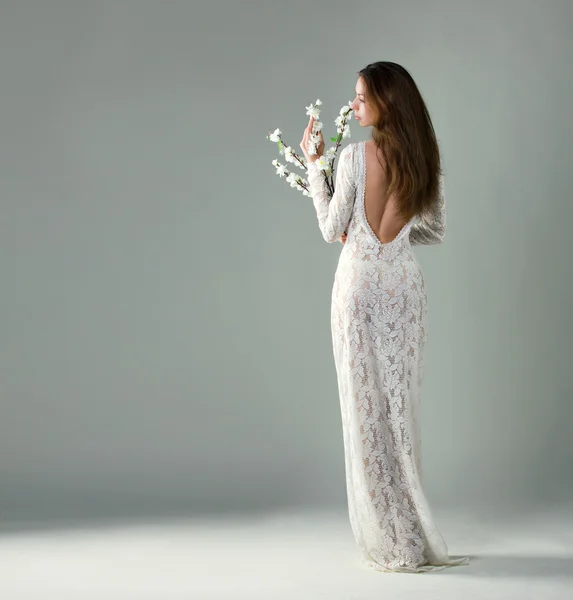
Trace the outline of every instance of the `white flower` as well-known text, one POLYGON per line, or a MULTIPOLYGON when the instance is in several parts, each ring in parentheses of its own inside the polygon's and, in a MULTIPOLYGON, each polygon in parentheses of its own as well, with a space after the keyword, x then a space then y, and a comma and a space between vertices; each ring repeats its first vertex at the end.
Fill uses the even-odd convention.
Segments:
POLYGON ((273 142, 277 142, 279 141, 279 137, 281 134, 282 133, 281 130, 277 128, 273 133, 268 136, 269 140, 273 142))
POLYGON ((286 177, 286 181, 290 182, 291 187, 295 187, 298 185, 297 180, 301 178, 295 173, 291 173, 286 177))
POLYGON ((315 119, 319 119, 320 115, 320 109, 317 108, 312 104, 307 107, 306 106, 307 111, 306 114, 315 118, 315 119))
MULTIPOLYGON (((331 160, 323 155, 316 159, 313 164, 320 170, 324 171, 325 175, 329 176, 332 172, 331 165, 331 160)), ((308 166, 307 169, 308 171, 308 166)))
POLYGON ((285 176, 286 171, 287 173, 287 169, 286 165, 281 165, 279 162, 276 166, 276 174, 280 176, 281 177, 285 176))

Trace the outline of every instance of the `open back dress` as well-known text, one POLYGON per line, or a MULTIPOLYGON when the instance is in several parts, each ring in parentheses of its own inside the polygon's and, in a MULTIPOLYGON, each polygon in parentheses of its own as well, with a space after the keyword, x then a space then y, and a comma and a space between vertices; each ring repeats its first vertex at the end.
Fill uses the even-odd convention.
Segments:
POLYGON ((322 171, 313 162, 307 165, 309 187, 322 235, 328 243, 338 242, 343 232, 348 233, 335 272, 331 303, 331 326, 334 359, 337 375, 344 441, 346 484, 350 523, 363 563, 377 571, 417 572, 441 570, 449 566, 469 564, 469 557, 450 558, 445 540, 436 526, 423 490, 419 414, 427 315, 427 298, 423 275, 412 249, 412 245, 441 243, 445 234, 446 218, 442 178, 438 201, 432 213, 413 216, 392 241, 382 244, 367 221, 365 208, 366 142, 348 144, 340 153, 334 196, 330 194, 322 171))

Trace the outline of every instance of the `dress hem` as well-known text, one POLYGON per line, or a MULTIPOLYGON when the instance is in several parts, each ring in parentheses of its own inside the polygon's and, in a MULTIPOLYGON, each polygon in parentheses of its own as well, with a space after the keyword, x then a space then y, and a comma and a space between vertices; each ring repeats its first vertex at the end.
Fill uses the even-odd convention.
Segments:
POLYGON ((382 572, 413 573, 434 572, 443 570, 449 567, 469 565, 470 563, 470 556, 463 556, 463 557, 452 559, 446 563, 438 564, 434 565, 430 564, 425 564, 417 566, 401 566, 392 568, 386 567, 378 563, 371 559, 362 558, 362 563, 371 570, 382 572))

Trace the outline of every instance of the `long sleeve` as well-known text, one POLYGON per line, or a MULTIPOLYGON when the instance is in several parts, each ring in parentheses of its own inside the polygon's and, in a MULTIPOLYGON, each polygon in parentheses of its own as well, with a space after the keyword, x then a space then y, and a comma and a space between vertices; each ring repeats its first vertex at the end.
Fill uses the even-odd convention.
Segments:
POLYGON ((348 145, 340 153, 339 162, 336 172, 335 190, 331 199, 324 173, 313 163, 308 163, 307 174, 310 190, 317 216, 320 230, 326 242, 331 243, 338 241, 343 233, 347 230, 352 214, 356 193, 356 187, 352 173, 353 158, 352 145, 348 145))
POLYGON ((440 176, 438 198, 436 203, 431 211, 420 214, 419 219, 410 229, 409 238, 411 245, 422 245, 441 244, 444 238, 446 229, 446 213, 445 198, 443 182, 443 176, 440 176))

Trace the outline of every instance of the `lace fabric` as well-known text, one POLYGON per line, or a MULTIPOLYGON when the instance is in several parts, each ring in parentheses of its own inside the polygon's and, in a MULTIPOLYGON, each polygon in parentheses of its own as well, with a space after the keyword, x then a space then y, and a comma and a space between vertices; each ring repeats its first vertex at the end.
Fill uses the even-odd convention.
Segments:
POLYGON ((342 249, 335 274, 331 300, 331 327, 342 422, 348 507, 351 526, 363 562, 375 571, 416 572, 441 570, 449 566, 469 564, 469 557, 450 558, 445 540, 438 529, 423 491, 419 412, 426 340, 427 298, 423 274, 412 250, 412 245, 442 243, 446 224, 443 184, 441 179, 439 199, 431 213, 414 216, 391 242, 381 243, 367 221, 364 198, 366 175, 365 141, 348 145, 340 153, 334 193, 331 197, 322 172, 312 162, 308 166, 307 178, 321 233, 326 242, 337 242, 344 231, 348 238, 342 249))

